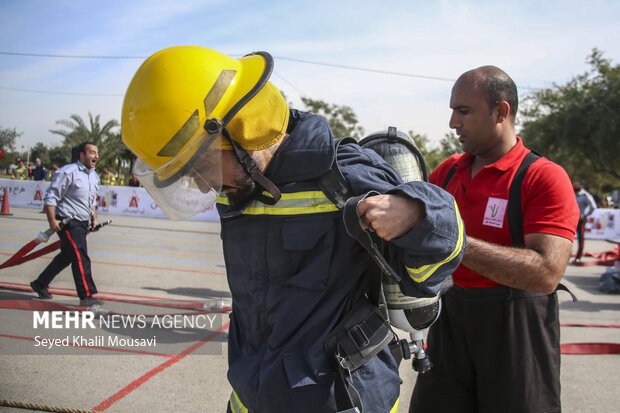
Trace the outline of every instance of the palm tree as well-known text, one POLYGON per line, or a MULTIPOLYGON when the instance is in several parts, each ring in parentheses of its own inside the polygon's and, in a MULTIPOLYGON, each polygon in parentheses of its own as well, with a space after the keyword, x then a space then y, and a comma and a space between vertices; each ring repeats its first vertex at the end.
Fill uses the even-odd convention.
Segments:
MULTIPOLYGON (((110 167, 110 169, 116 169, 120 177, 124 178, 125 182, 128 180, 130 171, 134 161, 135 161, 136 157, 125 145, 122 141, 120 132, 118 133, 111 133, 106 140, 105 148, 106 147, 105 157, 106 165, 110 167)), ((100 161, 101 159, 101 153, 100 155, 100 161)))
POLYGON ((50 132, 64 137, 63 146, 67 150, 83 142, 87 141, 91 142, 97 146, 99 150, 99 163, 103 166, 107 166, 111 169, 115 169, 117 165, 117 155, 118 147, 117 143, 113 137, 115 134, 114 129, 120 126, 118 121, 113 119, 109 121, 102 126, 100 124, 100 114, 94 117, 89 111, 89 125, 77 114, 72 114, 69 120, 60 120, 55 122, 67 128, 69 130, 50 130, 50 132))

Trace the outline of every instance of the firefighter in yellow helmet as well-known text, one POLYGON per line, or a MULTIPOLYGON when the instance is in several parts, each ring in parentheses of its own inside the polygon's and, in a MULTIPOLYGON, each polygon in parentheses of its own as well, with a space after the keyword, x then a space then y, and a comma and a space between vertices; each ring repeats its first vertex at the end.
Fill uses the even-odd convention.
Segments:
MULTIPOLYGON (((270 197, 263 200, 274 203, 280 198, 277 188, 263 176, 262 172, 271 157, 264 150, 276 146, 285 136, 289 114, 285 100, 279 90, 267 81, 272 71, 273 61, 269 53, 259 52, 237 60, 207 48, 192 46, 179 46, 160 51, 146 60, 135 75, 126 93, 122 116, 122 135, 124 143, 139 157, 133 172, 170 218, 184 218, 202 211, 214 202, 221 189, 232 199, 241 201, 260 190, 267 190, 270 197), (223 158, 236 156, 251 177, 243 182, 223 182, 221 172, 223 158), (199 193, 191 187, 196 186, 205 193, 199 193)), ((231 162, 223 162, 230 167, 231 162)))
MULTIPOLYGON (((398 365, 386 346, 361 368, 346 372, 324 348, 327 335, 367 295, 366 275, 371 261, 361 244, 346 234, 341 213, 320 188, 319 178, 329 172, 336 158, 354 196, 374 190, 381 194, 361 200, 357 208, 363 226, 389 242, 386 248, 397 248, 403 288, 420 296, 433 296, 460 261, 464 244, 462 225, 452 197, 437 187, 421 182, 402 183, 396 172, 377 154, 352 143, 341 144, 336 155, 333 135, 326 121, 319 116, 289 108, 279 90, 268 81, 274 64, 269 53, 259 52, 235 59, 210 49, 194 46, 177 46, 157 52, 143 63, 130 83, 124 101, 121 124, 123 141, 138 157, 133 171, 169 218, 183 218, 201 212, 217 200, 228 281, 233 300, 228 340, 229 367, 228 375, 233 391, 228 407, 229 412, 334 412, 364 405, 365 412, 389 412, 397 409, 399 394, 398 365)), ((374 327, 365 324, 362 333, 372 335, 374 327)))

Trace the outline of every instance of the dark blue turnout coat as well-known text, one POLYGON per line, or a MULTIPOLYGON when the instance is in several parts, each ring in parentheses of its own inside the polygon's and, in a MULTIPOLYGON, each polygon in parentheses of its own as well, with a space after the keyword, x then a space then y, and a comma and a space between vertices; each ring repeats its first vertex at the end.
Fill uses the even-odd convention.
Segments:
MULTIPOLYGON (((235 211, 222 198, 218 204, 228 281, 233 300, 229 337, 229 366, 228 377, 234 391, 230 406, 233 412, 244 406, 251 412, 336 412, 334 389, 336 373, 323 348, 325 337, 364 292, 364 278, 370 258, 360 244, 346 233, 340 212, 318 188, 317 178, 328 171, 335 156, 334 140, 326 120, 312 114, 291 110, 288 139, 281 145, 264 175, 281 190, 282 199, 273 206, 255 200, 235 211)), ((421 182, 402 183, 395 171, 376 153, 353 144, 344 144, 338 150, 338 163, 353 192, 358 195, 373 190, 383 193, 396 193, 421 200, 425 205, 427 217, 407 234, 390 242, 389 247, 396 251, 396 265, 403 280, 401 287, 405 293, 417 296, 435 295, 444 280, 459 264, 464 248, 464 229, 452 196, 436 186, 421 182)), ((389 352, 385 350, 351 375, 361 396, 365 412, 390 412, 399 397, 398 366, 389 352)))

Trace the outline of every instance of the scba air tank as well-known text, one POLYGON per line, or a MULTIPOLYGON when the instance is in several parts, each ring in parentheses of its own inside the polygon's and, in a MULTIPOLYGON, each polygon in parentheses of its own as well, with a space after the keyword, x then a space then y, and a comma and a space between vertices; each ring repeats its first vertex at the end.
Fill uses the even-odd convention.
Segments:
MULTIPOLYGON (((397 282, 385 274, 382 281, 385 298, 389 313, 390 322, 393 326, 410 334, 411 342, 403 341, 402 346, 403 358, 409 358, 413 356, 413 368, 420 373, 428 371, 432 366, 424 351, 424 335, 422 331, 430 326, 438 318, 441 308, 441 302, 439 296, 424 298, 411 297, 403 294, 397 282)), ((422 154, 409 135, 390 126, 387 131, 373 133, 360 141, 361 146, 375 151, 393 167, 400 176, 404 182, 417 181, 428 181, 428 174, 425 162, 422 154)), ((446 280, 446 284, 451 284, 451 280, 446 280)), ((448 286, 444 285, 443 291, 448 286)))

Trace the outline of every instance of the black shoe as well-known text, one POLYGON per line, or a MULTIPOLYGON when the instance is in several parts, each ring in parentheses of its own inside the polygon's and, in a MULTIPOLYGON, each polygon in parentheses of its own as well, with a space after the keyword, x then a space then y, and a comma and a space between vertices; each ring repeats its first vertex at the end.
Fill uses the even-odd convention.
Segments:
POLYGON ((80 299, 80 306, 85 306, 89 307, 95 305, 102 305, 102 302, 93 298, 94 297, 90 296, 84 299, 80 299))
POLYGON ((35 283, 35 281, 34 281, 30 283, 32 290, 38 294, 38 298, 43 299, 51 299, 53 296, 48 292, 47 288, 42 288, 38 287, 35 283))

